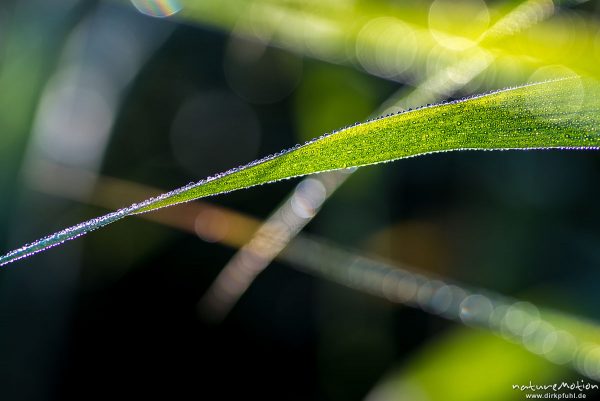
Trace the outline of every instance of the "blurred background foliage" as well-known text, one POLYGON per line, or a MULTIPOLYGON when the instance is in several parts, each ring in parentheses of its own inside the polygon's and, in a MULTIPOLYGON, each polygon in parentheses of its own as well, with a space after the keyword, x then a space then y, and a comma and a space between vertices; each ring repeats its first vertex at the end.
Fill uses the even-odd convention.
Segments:
MULTIPOLYGON (((280 150, 382 112, 390 112, 563 75, 580 74, 600 78, 600 5, 593 1, 483 0, 177 0, 164 1, 4 0, 0 5, 0 242, 7 250, 69 225, 280 150)), ((551 362, 480 328, 470 328, 419 309, 407 308, 292 269, 288 263, 276 262, 260 275, 221 324, 210 324, 197 311, 198 302, 224 265, 298 182, 293 180, 211 198, 205 204, 178 206, 170 212, 122 222, 0 271, 0 400, 131 399, 161 396, 167 399, 233 397, 298 400, 522 400, 511 385, 598 377, 600 364, 575 370, 551 362)), ((519 298, 562 313, 564 325, 590 342, 600 341, 594 321, 600 319, 598 297, 600 159, 592 150, 437 154, 358 170, 330 199, 305 231, 354 250, 399 264, 416 266, 425 274, 519 298)))

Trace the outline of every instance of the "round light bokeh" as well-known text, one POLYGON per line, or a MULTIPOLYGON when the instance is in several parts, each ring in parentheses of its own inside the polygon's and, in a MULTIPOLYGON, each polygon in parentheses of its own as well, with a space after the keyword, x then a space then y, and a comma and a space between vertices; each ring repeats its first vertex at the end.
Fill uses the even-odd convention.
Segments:
POLYGON ((428 18, 430 31, 435 40, 441 45, 447 48, 458 51, 467 49, 475 45, 480 36, 487 30, 490 22, 490 17, 487 5, 483 0, 435 0, 430 7, 428 18))

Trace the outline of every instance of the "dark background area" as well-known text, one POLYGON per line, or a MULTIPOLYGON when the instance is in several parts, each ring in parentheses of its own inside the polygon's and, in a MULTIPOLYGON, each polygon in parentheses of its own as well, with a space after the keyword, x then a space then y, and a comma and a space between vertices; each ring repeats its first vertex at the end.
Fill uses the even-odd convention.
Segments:
MULTIPOLYGON (((393 304, 298 271, 277 261, 261 274, 221 325, 207 323, 198 315, 197 302, 235 250, 150 221, 130 218, 72 242, 0 270, 0 400, 199 399, 362 400, 391 368, 401 365, 438 338, 460 325, 419 310, 393 304)), ((49 156, 35 151, 36 113, 47 82, 72 59, 84 77, 86 63, 118 62, 118 47, 127 42, 118 27, 129 26, 147 30, 143 46, 134 44, 122 52, 146 49, 145 59, 119 88, 119 99, 96 173, 167 190, 243 164, 343 126, 363 120, 401 85, 346 66, 334 65, 275 48, 261 48, 253 42, 189 22, 150 19, 121 4, 71 1, 53 5, 34 0, 6 2, 0 16, 5 37, 0 83, 1 127, 3 136, 0 242, 5 250, 107 211, 86 203, 42 191, 28 181, 30 164, 49 156), (16 86, 21 97, 11 95, 13 79, 27 80, 31 88, 16 86), (19 128, 23 133, 10 142, 7 133, 19 128), (72 33, 88 29, 88 37, 72 33), (80 53, 64 50, 79 45, 80 53), (243 58, 255 51, 259 58, 243 58)), ((598 320, 599 200, 600 160, 596 151, 526 151, 522 152, 462 152, 424 156, 359 170, 327 203, 306 231, 338 244, 462 282, 598 320)), ((296 179, 210 198, 211 202, 264 220, 300 181, 296 179)), ((589 2, 580 8, 592 10, 596 4, 589 2)))

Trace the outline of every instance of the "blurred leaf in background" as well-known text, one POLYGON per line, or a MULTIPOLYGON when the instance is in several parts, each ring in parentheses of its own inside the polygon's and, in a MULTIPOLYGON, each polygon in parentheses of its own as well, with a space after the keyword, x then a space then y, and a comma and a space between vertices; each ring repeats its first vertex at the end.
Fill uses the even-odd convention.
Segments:
MULTIPOLYGON (((169 190, 369 117, 380 105, 389 112, 574 73, 599 79, 600 39, 597 2, 589 1, 262 0, 51 1, 13 0, 0 3, 0 243, 7 250, 59 229, 157 194, 147 186, 169 190)), ((209 199, 218 209, 186 204, 165 214, 150 214, 158 223, 132 219, 0 271, 0 400, 187 398, 233 398, 355 400, 519 399, 511 384, 584 378, 579 373, 531 354, 525 347, 422 310, 403 307, 288 268, 289 262, 276 262, 259 275, 220 326, 208 325, 197 312, 197 302, 236 251, 213 242, 242 245, 258 222, 272 212, 297 182, 287 181, 209 199)), ((597 203, 600 165, 594 150, 440 154, 359 170, 331 197, 305 230, 338 244, 400 264, 417 264, 423 275, 440 276, 510 296, 520 295, 542 308, 558 310, 581 341, 596 344, 599 223, 597 203)), ((596 358, 586 358, 579 372, 594 376, 596 358)))

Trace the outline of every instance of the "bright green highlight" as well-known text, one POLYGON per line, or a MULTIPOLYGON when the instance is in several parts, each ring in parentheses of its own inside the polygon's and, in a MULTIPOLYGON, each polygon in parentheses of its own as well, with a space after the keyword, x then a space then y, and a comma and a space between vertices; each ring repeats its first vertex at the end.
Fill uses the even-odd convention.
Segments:
MULTIPOLYGON (((521 400, 525 399, 524 392, 513 389, 513 385, 526 385, 530 382, 540 385, 565 382, 570 383, 583 380, 568 367, 581 370, 582 366, 577 360, 586 349, 586 344, 597 347, 599 328, 595 323, 559 312, 542 309, 541 316, 545 322, 551 324, 554 330, 560 330, 573 336, 574 344, 572 359, 555 364, 541 356, 528 351, 520 339, 513 338, 513 342, 506 341, 500 334, 471 328, 459 328, 439 337, 414 355, 404 366, 394 369, 372 390, 372 394, 385 394, 391 399, 420 399, 417 395, 431 401, 521 400)), ((593 383, 584 379, 584 383, 593 383)))
POLYGON ((261 184, 318 172, 375 164, 430 153, 455 150, 490 150, 556 148, 598 148, 600 144, 600 85, 594 81, 575 78, 567 78, 498 92, 457 102, 428 107, 375 120, 344 129, 317 139, 291 151, 214 179, 210 179, 183 190, 174 192, 141 208, 139 213, 178 203, 261 184))
MULTIPOLYGON (((491 63, 484 73, 485 82, 500 86, 523 82, 540 67, 559 64, 576 73, 599 77, 600 44, 595 21, 581 14, 574 18, 568 11, 554 15, 562 1, 534 0, 486 4, 490 19, 485 32, 473 46, 467 48, 447 46, 457 42, 465 42, 465 35, 471 39, 487 25, 483 21, 477 20, 466 26, 463 17, 476 15, 484 3, 477 1, 464 2, 463 7, 447 6, 441 19, 430 14, 430 2, 411 0, 396 2, 377 0, 334 0, 325 2, 312 0, 233 0, 225 2, 218 0, 181 0, 185 10, 179 16, 191 22, 210 26, 324 61, 359 66, 376 75, 406 81, 416 77, 417 83, 427 77, 428 66, 434 61, 438 72, 468 58, 477 58, 491 63)), ((453 4, 453 0, 446 0, 441 3, 453 4)))
POLYGON ((304 145, 179 189, 99 218, 77 225, 25 246, 0 257, 0 266, 49 248, 130 215, 144 212, 192 200, 289 178, 325 171, 368 165, 431 153, 456 150, 563 149, 598 149, 600 145, 600 84, 594 80, 572 77, 497 92, 456 102, 426 107, 352 126, 314 140, 304 145))
POLYGON ((391 372, 371 392, 374 400, 377 394, 385 394, 388 399, 406 399, 438 401, 477 401, 481 400, 494 401, 519 400, 525 399, 524 392, 512 389, 513 385, 528 384, 530 380, 538 385, 565 381, 570 383, 572 374, 564 367, 553 364, 515 344, 509 342, 500 337, 488 332, 466 328, 460 328, 449 333, 428 344, 403 366, 391 372))

